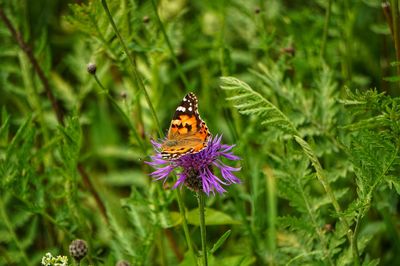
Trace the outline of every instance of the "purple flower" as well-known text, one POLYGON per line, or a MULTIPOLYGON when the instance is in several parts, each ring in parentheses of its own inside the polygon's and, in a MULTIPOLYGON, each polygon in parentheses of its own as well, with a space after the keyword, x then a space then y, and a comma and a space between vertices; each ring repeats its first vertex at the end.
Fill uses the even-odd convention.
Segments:
POLYGON ((240 170, 240 167, 231 167, 222 162, 222 157, 233 161, 240 160, 240 158, 232 153, 232 148, 236 145, 231 145, 221 144, 222 136, 217 136, 210 139, 207 147, 198 153, 185 155, 175 160, 171 160, 171 161, 163 159, 160 152, 161 144, 152 140, 152 143, 156 151, 156 155, 151 156, 151 162, 145 162, 155 168, 155 171, 150 174, 156 180, 162 180, 166 181, 168 177, 174 169, 179 169, 179 172, 177 173, 178 179, 173 188, 175 188, 184 184, 191 189, 195 191, 204 191, 208 196, 211 191, 214 195, 216 191, 221 194, 227 191, 223 187, 223 185, 229 185, 235 183, 240 183, 240 180, 232 173, 240 170), (214 173, 215 168, 219 169, 222 178, 218 178, 214 173))

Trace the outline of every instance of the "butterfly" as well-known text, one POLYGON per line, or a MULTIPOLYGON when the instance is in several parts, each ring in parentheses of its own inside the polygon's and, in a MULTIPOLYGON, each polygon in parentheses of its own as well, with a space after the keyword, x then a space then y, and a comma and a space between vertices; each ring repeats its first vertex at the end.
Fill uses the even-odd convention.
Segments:
POLYGON ((200 117, 198 110, 198 99, 194 93, 188 93, 182 100, 180 104, 177 108, 171 122, 166 139, 161 145, 161 154, 163 159, 170 160, 175 160, 185 155, 197 153, 207 147, 208 141, 211 135, 206 124, 200 117))

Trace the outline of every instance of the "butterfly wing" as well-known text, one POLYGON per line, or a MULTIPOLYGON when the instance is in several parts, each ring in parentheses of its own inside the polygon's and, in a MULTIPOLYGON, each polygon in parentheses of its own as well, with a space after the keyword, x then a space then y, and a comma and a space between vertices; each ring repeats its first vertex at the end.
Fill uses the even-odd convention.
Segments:
POLYGON ((182 100, 180 104, 176 109, 175 113, 171 122, 166 141, 161 145, 161 153, 163 158, 172 160, 177 159, 186 154, 199 152, 206 147, 210 136, 210 133, 205 123, 201 118, 198 111, 198 100, 194 93, 188 93, 182 100))

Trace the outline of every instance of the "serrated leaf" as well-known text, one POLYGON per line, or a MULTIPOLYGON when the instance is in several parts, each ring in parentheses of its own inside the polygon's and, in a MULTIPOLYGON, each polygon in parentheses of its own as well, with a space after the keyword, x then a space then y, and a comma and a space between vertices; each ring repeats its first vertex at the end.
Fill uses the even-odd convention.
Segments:
POLYGON ((380 261, 380 259, 374 259, 370 261, 364 261, 362 265, 363 266, 375 266, 379 265, 380 261))
POLYGON ((277 128, 278 129, 287 134, 296 134, 296 129, 290 120, 274 105, 259 93, 255 91, 246 83, 234 77, 222 77, 221 80, 222 81, 221 88, 227 91, 231 91, 235 96, 227 97, 227 100, 232 101, 235 108, 237 108, 239 112, 243 114, 257 116, 260 120, 260 124, 277 128))
POLYGON ((64 162, 70 172, 74 174, 76 171, 76 167, 78 162, 80 149, 81 145, 81 129, 78 117, 74 116, 76 117, 71 117, 66 119, 65 126, 58 126, 59 131, 63 137, 63 142, 61 148, 61 155, 63 156, 64 162))

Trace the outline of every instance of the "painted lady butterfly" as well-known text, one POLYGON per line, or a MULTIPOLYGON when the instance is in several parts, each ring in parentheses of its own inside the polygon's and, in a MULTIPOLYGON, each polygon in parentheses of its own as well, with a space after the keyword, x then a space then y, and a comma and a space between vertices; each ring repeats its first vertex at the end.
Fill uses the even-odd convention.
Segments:
POLYGON ((163 159, 171 160, 175 160, 187 154, 195 154, 207 147, 208 141, 211 135, 204 121, 200 117, 198 110, 198 101, 196 95, 193 93, 188 93, 183 99, 177 108, 171 122, 166 140, 161 144, 161 154, 163 159))

